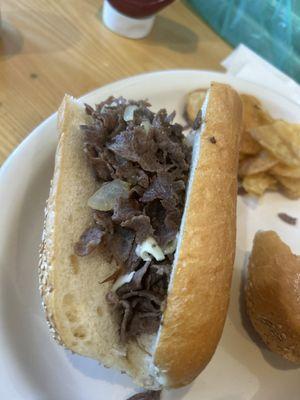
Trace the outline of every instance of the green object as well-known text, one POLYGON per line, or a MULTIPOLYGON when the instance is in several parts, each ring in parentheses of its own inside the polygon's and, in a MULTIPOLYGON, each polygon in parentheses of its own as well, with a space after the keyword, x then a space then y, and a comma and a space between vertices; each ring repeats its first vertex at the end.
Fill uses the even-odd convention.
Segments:
POLYGON ((246 45, 275 66, 299 82, 300 82, 300 0, 186 0, 198 14, 211 25, 213 29, 232 45, 236 46, 241 43, 246 45))

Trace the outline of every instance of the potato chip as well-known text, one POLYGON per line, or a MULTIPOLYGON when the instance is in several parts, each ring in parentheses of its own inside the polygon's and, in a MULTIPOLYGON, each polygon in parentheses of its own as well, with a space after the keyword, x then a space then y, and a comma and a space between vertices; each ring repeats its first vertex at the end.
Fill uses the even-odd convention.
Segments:
POLYGON ((267 171, 276 165, 278 162, 268 151, 264 150, 257 155, 253 157, 249 157, 240 161, 239 166, 239 176, 243 176, 256 174, 258 173, 267 171))
POLYGON ((262 148, 259 144, 259 143, 254 140, 249 132, 245 130, 243 130, 241 134, 240 149, 240 153, 248 155, 255 155, 259 153, 259 152, 262 148))
POLYGON ((240 152, 239 155, 239 161, 240 163, 243 159, 244 160, 248 158, 248 155, 245 154, 240 152))
POLYGON ((271 168, 271 173, 276 176, 278 175, 283 177, 294 178, 300 178, 300 167, 292 167, 279 163, 278 164, 271 168))
POLYGON ((263 125, 270 124, 274 121, 272 117, 264 110, 263 110, 260 102, 255 96, 245 94, 241 94, 240 96, 242 100, 243 104, 243 118, 244 130, 248 131, 255 127, 263 125))
POLYGON ((284 177, 282 176, 276 176, 277 181, 280 183, 280 188, 283 193, 283 194, 292 199, 298 199, 300 196, 300 179, 284 177))
POLYGON ((206 96, 207 88, 203 88, 192 91, 188 94, 186 106, 185 111, 185 115, 190 125, 191 124, 192 125, 198 113, 201 108, 206 96))
POLYGON ((272 117, 265 111, 262 108, 261 104, 258 99, 253 96, 245 94, 241 94, 241 98, 243 103, 243 129, 240 146, 240 152, 251 155, 257 155, 261 149, 261 147, 258 142, 254 140, 250 133, 250 129, 255 128, 259 126, 272 123, 273 121, 272 117))
POLYGON ((300 125, 289 123, 281 120, 277 120, 272 124, 251 129, 251 135, 256 140, 265 148, 271 152, 276 158, 285 164, 291 166, 300 166, 300 125))
POLYGON ((253 194, 257 196, 259 196, 263 195, 266 190, 269 189, 274 190, 277 188, 277 184, 275 178, 266 173, 262 172, 254 175, 249 175, 244 178, 242 184, 244 188, 249 194, 253 194))

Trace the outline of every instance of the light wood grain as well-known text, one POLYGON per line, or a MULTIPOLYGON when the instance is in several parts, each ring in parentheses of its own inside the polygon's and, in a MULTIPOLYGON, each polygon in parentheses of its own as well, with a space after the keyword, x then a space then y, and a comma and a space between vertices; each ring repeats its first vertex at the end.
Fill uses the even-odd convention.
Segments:
POLYGON ((105 28, 101 21, 101 0, 2 0, 0 4, 2 17, 2 35, 0 43, 0 164, 34 127, 56 110, 63 96, 67 92, 77 96, 115 80, 136 74, 155 70, 185 68, 208 69, 222 70, 219 63, 232 49, 183 3, 178 1, 161 12, 156 21, 153 31, 147 38, 140 40, 132 40, 117 36, 105 28))

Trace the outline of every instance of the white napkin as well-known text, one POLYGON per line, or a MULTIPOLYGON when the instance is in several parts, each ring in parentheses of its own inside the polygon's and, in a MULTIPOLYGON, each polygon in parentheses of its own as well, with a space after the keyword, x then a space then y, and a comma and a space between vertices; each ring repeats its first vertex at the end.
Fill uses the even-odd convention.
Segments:
POLYGON ((241 43, 230 55, 221 62, 221 65, 227 69, 227 73, 242 79, 259 84, 279 93, 280 94, 299 104, 300 104, 300 86, 292 79, 282 72, 241 43))

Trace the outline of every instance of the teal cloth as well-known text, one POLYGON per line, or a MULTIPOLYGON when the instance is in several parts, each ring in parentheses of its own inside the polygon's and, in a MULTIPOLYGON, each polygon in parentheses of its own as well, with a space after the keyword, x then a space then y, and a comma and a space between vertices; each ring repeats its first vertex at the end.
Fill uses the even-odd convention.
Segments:
POLYGON ((299 82, 300 82, 300 0, 187 0, 186 2, 221 36, 233 46, 243 43, 272 64, 299 82))

